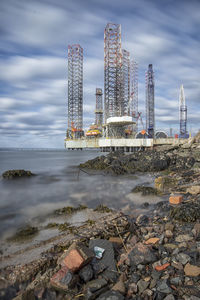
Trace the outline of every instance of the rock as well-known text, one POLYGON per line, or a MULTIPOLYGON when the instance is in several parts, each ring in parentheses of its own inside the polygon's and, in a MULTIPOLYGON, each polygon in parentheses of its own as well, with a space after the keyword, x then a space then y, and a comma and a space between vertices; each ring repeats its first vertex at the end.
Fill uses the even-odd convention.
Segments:
POLYGON ((175 277, 170 279, 170 283, 176 286, 183 284, 182 283, 182 281, 180 277, 175 277))
POLYGON ((149 288, 152 289, 156 286, 157 281, 154 279, 152 279, 150 283, 150 284, 149 288))
POLYGON ((200 234, 200 223, 197 223, 195 224, 193 229, 195 233, 195 237, 198 237, 200 234))
POLYGON ((48 289, 45 289, 43 296, 42 300, 43 299, 48 300, 56 300, 57 299, 56 292, 52 290, 48 289))
POLYGON ((174 205, 180 204, 183 200, 183 196, 182 195, 178 195, 174 196, 176 195, 171 195, 169 198, 170 205, 171 204, 176 204, 174 205))
POLYGON ((93 251, 95 246, 105 249, 103 256, 100 260, 94 260, 93 263, 93 269, 97 270, 103 268, 105 269, 106 267, 106 271, 110 271, 114 273, 115 276, 117 271, 116 266, 114 255, 114 251, 112 243, 110 241, 102 239, 95 239, 89 241, 89 248, 93 251))
POLYGON ((107 291, 107 292, 102 294, 100 297, 96 298, 98 300, 123 300, 124 298, 124 297, 120 292, 116 291, 107 291))
POLYGON ((152 187, 141 185, 137 185, 137 186, 133 188, 131 192, 134 193, 136 193, 141 192, 143 196, 150 195, 157 195, 159 194, 158 190, 152 187))
POLYGON ((127 297, 128 299, 131 298, 132 295, 137 293, 137 284, 133 282, 134 283, 130 283, 128 286, 127 297))
POLYGON ((176 186, 177 182, 177 179, 175 178, 173 178, 169 176, 161 176, 163 177, 159 176, 161 177, 156 178, 154 183, 154 187, 161 192, 169 191, 169 189, 175 186, 176 186))
POLYGON ((144 245, 141 243, 137 243, 133 249, 129 254, 129 256, 131 264, 135 265, 142 264, 146 264, 151 263, 156 261, 157 259, 156 255, 154 254, 152 250, 150 250, 148 246, 144 245))
POLYGON ((13 236, 8 239, 8 240, 13 241, 19 241, 17 242, 21 241, 34 237, 38 232, 39 231, 37 227, 29 226, 31 225, 26 225, 25 227, 18 230, 13 236))
POLYGON ((188 234, 180 234, 182 235, 178 235, 175 239, 175 241, 180 243, 183 242, 187 242, 193 240, 193 237, 188 234))
POLYGON ((161 280, 163 281, 159 281, 157 284, 157 290, 162 293, 167 294, 171 292, 172 291, 170 287, 168 285, 166 280, 161 280))
POLYGON ((192 186, 188 188, 187 187, 186 193, 191 193, 189 194, 195 195, 200 194, 200 185, 195 185, 197 186, 192 186))
POLYGON ((174 261, 175 262, 170 263, 172 264, 170 265, 176 269, 181 270, 183 270, 183 266, 179 261, 179 263, 174 261))
POLYGON ((175 300, 174 296, 171 294, 167 295, 164 299, 165 300, 175 300))
POLYGON ((155 238, 151 238, 145 241, 146 246, 147 245, 151 244, 155 244, 159 242, 159 238, 153 237, 155 238))
POLYGON ((193 265, 192 265, 188 263, 187 263, 184 269, 184 272, 186 276, 193 276, 195 277, 200 275, 200 267, 193 265))
POLYGON ((166 243, 165 245, 164 243, 164 247, 167 249, 171 250, 172 251, 177 248, 177 245, 175 244, 170 243, 166 243))
POLYGON ((9 170, 3 173, 2 176, 5 179, 14 179, 28 177, 34 176, 33 172, 32 174, 31 171, 26 171, 22 169, 20 170, 9 170))
POLYGON ((90 281, 93 277, 93 273, 94 273, 92 268, 91 265, 86 265, 86 266, 82 268, 79 272, 79 275, 81 279, 85 282, 86 282, 90 281))
POLYGON ((66 291, 70 288, 73 288, 77 282, 78 281, 77 276, 76 276, 66 267, 62 267, 58 272, 54 274, 50 280, 51 285, 55 288, 62 291, 66 291))
POLYGON ((165 232, 165 236, 168 238, 172 238, 173 236, 173 232, 170 230, 166 230, 165 232))
POLYGON ((149 220, 148 216, 142 214, 138 216, 136 220, 137 225, 143 225, 147 224, 149 220))
POLYGON ((145 296, 151 297, 153 295, 153 291, 149 289, 146 289, 143 294, 145 296))
POLYGON ((191 260, 189 255, 188 255, 184 253, 180 253, 176 255, 176 259, 182 264, 184 265, 191 260))
POLYGON ((62 262, 61 263, 62 266, 66 266, 67 268, 73 272, 77 271, 78 270, 86 264, 90 262, 94 256, 94 252, 82 244, 80 243, 78 244, 73 244, 68 250, 64 257, 62 262))
POLYGON ((143 209, 147 209, 148 208, 150 204, 147 202, 143 202, 145 203, 142 203, 140 207, 143 209))
POLYGON ((165 230, 167 231, 168 230, 173 232, 174 228, 174 225, 170 223, 166 223, 165 226, 165 230))
POLYGON ((139 290, 139 294, 142 294, 145 289, 149 286, 149 282, 148 282, 144 280, 140 279, 137 284, 138 290, 139 290))
POLYGON ((120 280, 111 288, 113 289, 111 290, 118 291, 122 294, 124 295, 126 291, 126 289, 123 281, 121 280, 120 280))
POLYGON ((140 280, 141 276, 140 275, 136 273, 132 273, 131 276, 130 280, 132 281, 130 282, 136 283, 140 280))
POLYGON ((90 290, 91 293, 96 292, 98 290, 99 290, 104 287, 108 284, 106 280, 103 278, 99 278, 88 282, 85 287, 85 290, 90 290))
POLYGON ((195 138, 193 137, 189 138, 188 138, 187 142, 182 145, 181 147, 184 149, 190 149, 195 140, 195 138))
POLYGON ((170 214, 170 218, 173 219, 183 222, 194 222, 199 219, 200 219, 200 201, 196 201, 194 202, 183 203, 179 206, 175 207, 171 207, 170 214))

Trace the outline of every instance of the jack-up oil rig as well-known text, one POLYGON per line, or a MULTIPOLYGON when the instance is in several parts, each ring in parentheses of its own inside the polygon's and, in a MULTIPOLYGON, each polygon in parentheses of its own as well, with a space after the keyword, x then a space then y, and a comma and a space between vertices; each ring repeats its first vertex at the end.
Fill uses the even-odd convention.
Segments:
MULTIPOLYGON (((99 148, 103 151, 112 151, 117 150, 130 151, 134 151, 140 148, 151 147, 157 144, 167 144, 174 143, 174 139, 169 137, 163 132, 155 132, 155 90, 155 80, 154 76, 153 65, 149 64, 146 74, 146 129, 144 126, 141 114, 138 110, 138 65, 136 61, 127 50, 122 48, 121 33, 121 25, 118 24, 108 23, 105 28, 104 33, 104 108, 103 105, 103 92, 101 87, 96 88, 96 94, 95 121, 85 133, 83 129, 83 48, 78 44, 68 45, 68 125, 65 143, 65 147, 69 149, 99 148), (142 126, 142 130, 138 132, 138 126, 140 120, 142 126)), ((179 99, 180 107, 180 138, 187 138, 187 108, 185 104, 185 99, 183 87, 182 85, 179 99)))

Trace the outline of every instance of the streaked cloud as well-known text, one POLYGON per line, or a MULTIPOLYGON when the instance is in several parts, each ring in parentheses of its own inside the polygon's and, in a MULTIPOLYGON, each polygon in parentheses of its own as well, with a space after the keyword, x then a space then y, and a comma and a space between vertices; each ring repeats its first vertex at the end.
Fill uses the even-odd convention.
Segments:
POLYGON ((196 0, 187 1, 155 0, 109 0, 67 0, 28 0, 2 0, 0 6, 0 31, 1 35, 0 56, 0 119, 0 146, 11 146, 50 147, 63 147, 65 134, 67 126, 67 45, 74 43, 80 43, 84 50, 84 128, 94 122, 95 96, 96 87, 103 88, 104 56, 104 28, 107 22, 118 23, 122 25, 122 47, 130 51, 139 64, 139 108, 143 114, 143 122, 145 114, 145 71, 149 63, 153 63, 155 74, 155 100, 156 128, 168 130, 172 126, 177 133, 179 129, 178 116, 178 106, 179 88, 182 83, 184 84, 188 113, 188 128, 192 128, 194 132, 199 129, 200 111, 200 64, 199 57, 200 41, 199 37, 200 21, 200 2, 196 0))

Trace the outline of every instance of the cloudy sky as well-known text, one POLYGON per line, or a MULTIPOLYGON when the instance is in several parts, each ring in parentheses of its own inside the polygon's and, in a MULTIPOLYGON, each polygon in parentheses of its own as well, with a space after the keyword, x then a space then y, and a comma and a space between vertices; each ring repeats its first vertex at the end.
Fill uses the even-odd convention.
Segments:
POLYGON ((139 65, 139 110, 143 112, 143 119, 145 119, 144 97, 145 71, 149 63, 152 63, 155 73, 155 104, 156 128, 167 130, 172 126, 174 133, 178 131, 179 126, 178 117, 178 101, 180 84, 184 85, 185 92, 188 109, 188 130, 194 132, 200 128, 200 29, 200 0, 195 0, 68 0, 0 0, 0 7, 0 137, 0 147, 50 147, 63 148, 67 126, 67 44, 79 43, 84 48, 84 129, 94 121, 95 93, 96 87, 103 88, 104 52, 104 43, 103 38, 105 25, 109 22, 121 24, 122 28, 122 47, 128 50, 137 61, 139 65))

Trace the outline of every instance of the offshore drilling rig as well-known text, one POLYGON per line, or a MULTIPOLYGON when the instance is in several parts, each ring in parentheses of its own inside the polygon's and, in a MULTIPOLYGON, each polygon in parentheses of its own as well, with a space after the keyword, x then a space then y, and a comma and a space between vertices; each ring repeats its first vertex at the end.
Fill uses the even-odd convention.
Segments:
MULTIPOLYGON (((105 28, 104 33, 104 102, 102 88, 96 88, 96 94, 95 121, 85 133, 83 130, 83 48, 78 44, 68 45, 68 125, 65 143, 66 148, 88 148, 88 140, 97 148, 101 146, 113 150, 120 144, 119 147, 126 148, 130 150, 138 145, 144 145, 146 146, 151 144, 151 140, 159 138, 167 138, 166 134, 162 132, 155 132, 155 80, 154 76, 153 65, 149 64, 145 74, 146 82, 146 129, 144 127, 141 114, 138 110, 138 65, 134 58, 131 57, 130 52, 122 47, 121 34, 121 25, 118 24, 108 23, 105 28), (143 129, 138 134, 138 125, 140 119, 143 129), (135 138, 142 141, 136 141, 135 138)), ((180 100, 180 138, 187 138, 187 108, 185 104, 185 100, 183 87, 181 87, 180 100)))

